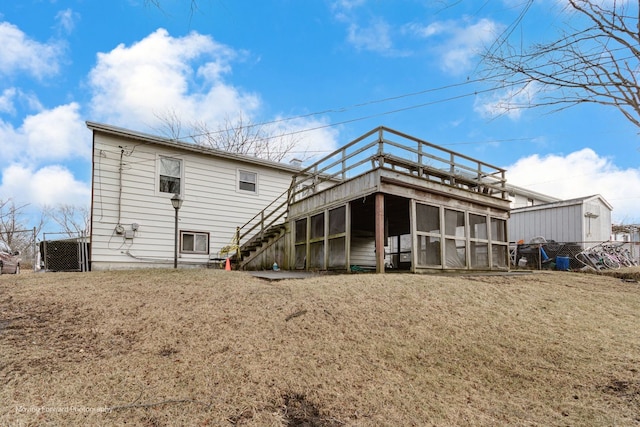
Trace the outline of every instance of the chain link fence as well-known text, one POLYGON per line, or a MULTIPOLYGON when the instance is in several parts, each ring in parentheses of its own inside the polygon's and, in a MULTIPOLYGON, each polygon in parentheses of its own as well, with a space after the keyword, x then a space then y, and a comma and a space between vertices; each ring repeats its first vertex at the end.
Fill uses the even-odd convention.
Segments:
MULTIPOLYGON (((573 270, 590 269, 594 267, 589 262, 585 262, 588 258, 581 254, 590 252, 590 249, 600 247, 604 245, 610 245, 624 249, 630 259, 638 265, 640 262, 640 243, 636 242, 622 242, 618 241, 604 242, 576 242, 534 241, 529 243, 512 243, 510 247, 511 263, 511 267, 516 269, 551 270, 557 269, 564 270, 573 270)), ((601 269, 597 265, 595 269, 601 269)))
POLYGON ((53 272, 64 271, 75 271, 82 272, 90 270, 90 265, 89 240, 86 234, 83 232, 71 237, 60 238, 60 235, 68 236, 68 233, 43 233, 43 239, 40 243, 39 247, 41 262, 41 268, 45 271, 53 272))

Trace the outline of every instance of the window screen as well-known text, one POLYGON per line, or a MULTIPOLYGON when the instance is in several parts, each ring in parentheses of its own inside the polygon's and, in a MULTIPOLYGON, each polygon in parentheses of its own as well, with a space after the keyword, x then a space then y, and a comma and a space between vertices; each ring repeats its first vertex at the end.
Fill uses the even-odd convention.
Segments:
POLYGON ((424 205, 420 203, 416 205, 416 214, 417 230, 422 232, 426 232, 440 234, 440 223, 439 208, 435 206, 424 205))

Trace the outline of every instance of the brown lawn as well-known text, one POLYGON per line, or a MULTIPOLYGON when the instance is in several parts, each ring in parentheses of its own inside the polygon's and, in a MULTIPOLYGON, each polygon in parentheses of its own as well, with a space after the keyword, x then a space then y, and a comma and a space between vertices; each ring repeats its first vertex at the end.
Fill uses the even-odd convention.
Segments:
POLYGON ((619 278, 567 272, 488 276, 440 276, 403 274, 326 276, 269 283, 244 273, 213 270, 145 270, 109 272, 0 275, 0 425, 124 425, 173 426, 192 425, 231 426, 421 426, 425 425, 622 426, 640 425, 640 284, 619 278))

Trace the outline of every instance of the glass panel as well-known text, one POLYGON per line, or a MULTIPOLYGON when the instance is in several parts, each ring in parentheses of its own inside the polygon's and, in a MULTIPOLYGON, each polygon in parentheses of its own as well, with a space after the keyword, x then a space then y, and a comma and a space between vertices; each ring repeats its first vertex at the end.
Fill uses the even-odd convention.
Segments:
POLYGON ((311 234, 310 238, 313 239, 320 238, 324 237, 324 213, 322 213, 311 217, 311 234))
POLYGON ((244 182, 240 182, 239 184, 239 188, 242 190, 246 191, 255 192, 256 190, 256 185, 253 183, 244 182))
POLYGON ((464 212, 447 209, 445 209, 445 234, 451 236, 461 237, 465 237, 465 225, 464 212))
POLYGON ((400 251, 403 252, 410 252, 411 250, 412 243, 410 234, 400 235, 400 251))
POLYGON ((302 243, 306 242, 307 228, 307 219, 305 218, 303 219, 297 220, 295 224, 295 243, 302 243))
POLYGON ((207 253, 208 253, 208 235, 204 234, 198 234, 197 236, 196 234, 195 250, 196 252, 207 253))
POLYGON ((329 235, 333 235, 345 232, 346 216, 346 208, 347 207, 343 206, 329 211, 329 235))
POLYGON ((160 157, 160 175, 165 175, 167 176, 180 178, 181 174, 181 162, 180 160, 162 157, 160 157))
POLYGON ((309 267, 312 268, 324 269, 324 241, 313 243, 310 246, 310 254, 309 267))
POLYGON ((162 175, 160 177, 160 192, 170 193, 175 194, 180 194, 180 178, 176 178, 162 175))
POLYGON ((256 182, 256 174, 251 172, 240 171, 239 173, 241 182, 251 183, 255 184, 256 182))
POLYGON ((474 268, 489 268, 488 248, 488 244, 486 243, 471 242, 470 245, 471 267, 474 268))
POLYGON ((332 268, 341 267, 346 267, 346 249, 345 251, 346 239, 343 237, 339 238, 329 240, 329 263, 328 267, 332 268))
POLYGON ((440 237, 418 236, 418 264, 425 266, 440 266, 441 264, 440 237))
POLYGON ((465 241, 463 240, 445 239, 445 262, 447 267, 456 268, 466 268, 466 258, 465 241))
POLYGON ((422 204, 416 204, 416 225, 418 231, 434 233, 440 234, 440 223, 439 208, 434 206, 430 206, 422 204))
POLYGON ((194 235, 189 233, 183 233, 182 238, 182 242, 183 242, 182 246, 182 250, 192 252, 194 247, 194 235))
POLYGON ((487 220, 485 216, 473 214, 469 214, 469 221, 470 237, 477 239, 488 239, 487 226, 487 220))
POLYGON ((399 248, 398 242, 399 236, 392 236, 388 237, 387 242, 388 250, 393 253, 398 252, 399 248))
POLYGON ((491 232, 493 241, 505 242, 507 241, 506 232, 506 221, 502 219, 495 218, 491 218, 491 232))
POLYGON ((507 268, 508 259, 507 252, 507 246, 503 245, 492 245, 492 266, 498 268, 507 268))

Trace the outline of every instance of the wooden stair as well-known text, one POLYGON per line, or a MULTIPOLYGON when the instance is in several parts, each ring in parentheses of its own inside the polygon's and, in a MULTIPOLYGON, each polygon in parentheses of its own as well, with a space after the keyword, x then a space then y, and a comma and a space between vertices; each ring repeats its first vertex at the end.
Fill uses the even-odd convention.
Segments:
POLYGON ((240 258, 239 260, 235 260, 239 269, 241 269, 262 252, 265 250, 284 235, 286 231, 286 223, 280 223, 269 226, 268 228, 252 237, 251 239, 242 245, 239 250, 240 258))

